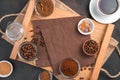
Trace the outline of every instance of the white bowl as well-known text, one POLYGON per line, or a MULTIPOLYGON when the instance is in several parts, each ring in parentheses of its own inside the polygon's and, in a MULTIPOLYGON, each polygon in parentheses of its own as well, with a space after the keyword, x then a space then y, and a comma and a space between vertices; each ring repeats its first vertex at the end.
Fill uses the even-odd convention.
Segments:
POLYGON ((13 66, 10 62, 6 60, 2 60, 1 62, 0 60, 0 63, 6 62, 7 63, 10 65, 11 69, 9 73, 5 75, 0 74, 0 77, 4 77, 3 78, 10 76, 13 71, 13 66))
POLYGON ((79 32, 84 35, 90 35, 94 30, 94 24, 92 20, 88 18, 84 18, 82 19, 78 22, 78 23, 77 27, 79 32), (80 24, 81 25, 83 21, 87 21, 88 22, 90 26, 88 27, 91 27, 91 31, 87 32, 83 32, 80 28, 81 28, 80 24))

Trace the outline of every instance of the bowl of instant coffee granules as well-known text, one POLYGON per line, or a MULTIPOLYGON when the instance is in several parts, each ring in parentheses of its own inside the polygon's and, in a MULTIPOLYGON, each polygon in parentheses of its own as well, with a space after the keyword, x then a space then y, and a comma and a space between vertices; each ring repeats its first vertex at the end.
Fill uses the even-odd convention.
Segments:
POLYGON ((21 57, 19 58, 27 61, 31 61, 36 60, 37 56, 37 48, 35 44, 31 42, 27 41, 23 42, 19 45, 18 52, 18 56, 21 57))
POLYGON ((78 61, 74 58, 68 58, 66 59, 65 59, 60 63, 59 68, 60 74, 65 78, 72 78, 76 77, 79 73, 80 69, 80 65, 78 61))
POLYGON ((39 74, 38 79, 39 80, 52 80, 52 73, 49 71, 46 70, 44 71, 43 72, 39 74))
POLYGON ((13 71, 13 65, 11 64, 12 63, 6 60, 2 60, 1 62, 0 60, 0 77, 4 77, 3 78, 7 77, 11 75, 13 71))
POLYGON ((79 32, 84 35, 90 35, 94 30, 94 23, 91 19, 87 18, 85 18, 81 19, 78 23, 78 26, 77 27, 79 32))
POLYGON ((37 0, 35 4, 35 12, 39 15, 44 16, 42 17, 46 17, 52 14, 54 10, 55 2, 54 0, 37 0))
POLYGON ((84 43, 82 49, 83 47, 83 51, 86 55, 90 56, 93 56, 98 53, 99 49, 99 45, 98 44, 95 40, 89 39, 90 40, 86 40, 84 43))

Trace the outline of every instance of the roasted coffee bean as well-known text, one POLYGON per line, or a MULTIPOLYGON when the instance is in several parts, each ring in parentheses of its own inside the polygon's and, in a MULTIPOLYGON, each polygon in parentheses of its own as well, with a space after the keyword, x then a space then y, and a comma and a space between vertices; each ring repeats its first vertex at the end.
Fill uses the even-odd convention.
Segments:
POLYGON ((22 45, 20 49, 20 54, 23 58, 27 60, 31 60, 35 58, 36 54, 36 50, 34 46, 33 45, 29 43, 26 43, 22 45))
POLYGON ((33 43, 37 45, 38 41, 38 38, 34 38, 30 41, 33 43))
POLYGON ((89 40, 85 42, 83 47, 84 51, 88 54, 94 54, 98 51, 99 47, 97 43, 95 43, 97 42, 93 40, 89 40))

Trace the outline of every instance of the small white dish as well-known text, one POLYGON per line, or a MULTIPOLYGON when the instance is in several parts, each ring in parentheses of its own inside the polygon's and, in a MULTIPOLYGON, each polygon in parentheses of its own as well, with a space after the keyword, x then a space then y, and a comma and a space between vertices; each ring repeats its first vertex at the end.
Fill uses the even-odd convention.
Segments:
MULTIPOLYGON (((10 68, 10 69, 9 73, 4 75, 0 74, 0 77, 4 77, 3 78, 7 77, 11 75, 13 71, 13 66, 10 62, 6 60, 2 60, 1 62, 0 60, 0 64, 5 63, 9 64, 10 68)), ((6 70, 4 66, 3 68, 3 64, 1 70, 2 68, 2 71, 5 71, 6 70), (4 70, 3 69, 4 67, 4 70)))
POLYGON ((92 17, 97 21, 104 24, 108 24, 116 22, 119 18, 120 20, 120 0, 116 0, 118 1, 118 9, 116 10, 117 11, 112 14, 109 14, 109 15, 101 13, 99 9, 98 11, 98 1, 100 0, 91 0, 89 6, 89 10, 92 17))
POLYGON ((78 22, 78 23, 77 27, 79 32, 84 35, 90 35, 94 30, 94 24, 92 20, 88 18, 84 18, 82 19, 78 22), (86 32, 82 30, 82 27, 84 27, 84 29, 89 28, 90 30, 86 32), (83 22, 87 22, 85 23, 89 25, 90 26, 84 25, 86 26, 82 26, 83 22))

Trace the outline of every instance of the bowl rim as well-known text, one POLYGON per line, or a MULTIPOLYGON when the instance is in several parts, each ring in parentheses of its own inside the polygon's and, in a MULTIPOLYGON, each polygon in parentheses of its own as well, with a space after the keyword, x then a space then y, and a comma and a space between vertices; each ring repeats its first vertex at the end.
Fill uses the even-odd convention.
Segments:
POLYGON ((24 28, 23 28, 23 25, 18 22, 13 22, 7 25, 6 31, 5 31, 6 36, 12 41, 17 41, 17 40, 20 40, 23 36, 24 35, 24 28), (15 26, 15 27, 18 27, 22 29, 20 31, 22 32, 21 36, 19 38, 13 39, 13 38, 11 38, 10 36, 8 36, 9 33, 8 33, 8 28, 13 27, 15 26), (11 25, 14 25, 14 26, 11 25), (16 26, 15 25, 16 25, 16 26))
POLYGON ((78 23, 77 27, 79 32, 84 35, 88 35, 92 33, 94 30, 94 21, 93 23, 92 19, 88 18, 84 18, 82 19, 81 19, 78 23), (84 20, 89 21, 92 26, 89 26, 93 29, 91 31, 86 33, 86 32, 81 31, 80 26, 80 24, 84 21, 86 21, 84 20))
POLYGON ((82 49, 84 53, 85 54, 89 56, 93 56, 97 54, 99 51, 99 45, 96 41, 92 39, 87 39, 89 40, 85 40, 83 44, 82 49), (92 40, 96 42, 98 46, 98 49, 94 54, 90 54, 85 51, 84 46, 87 41, 89 41, 92 40))
POLYGON ((20 42, 18 49, 18 55, 20 59, 27 61, 32 61, 37 60, 38 51, 37 46, 33 43, 29 41, 25 41, 21 43, 20 42), (35 48, 36 52, 36 54, 34 58, 29 60, 22 57, 20 53, 20 50, 23 45, 27 43, 30 44, 35 48))
POLYGON ((99 4, 101 0, 98 0, 96 6, 97 9, 96 9, 100 14, 105 15, 113 15, 117 13, 119 11, 120 7, 120 1, 118 0, 116 0, 117 4, 117 8, 113 13, 107 14, 102 12, 99 7, 99 4))
POLYGON ((13 66, 11 62, 7 60, 1 60, 0 63, 5 62, 9 64, 11 68, 11 70, 8 74, 4 75, 0 74, 0 77, 4 77, 3 78, 7 77, 11 75, 13 71, 13 66))
POLYGON ((62 60, 59 65, 59 71, 61 75, 65 78, 69 78, 68 79, 76 77, 79 73, 81 68, 80 64, 77 59, 73 58, 67 58, 63 60, 62 60), (78 70, 76 74, 72 76, 67 76, 62 73, 61 68, 62 63, 66 60, 67 60, 70 59, 76 62, 78 67, 78 70))

